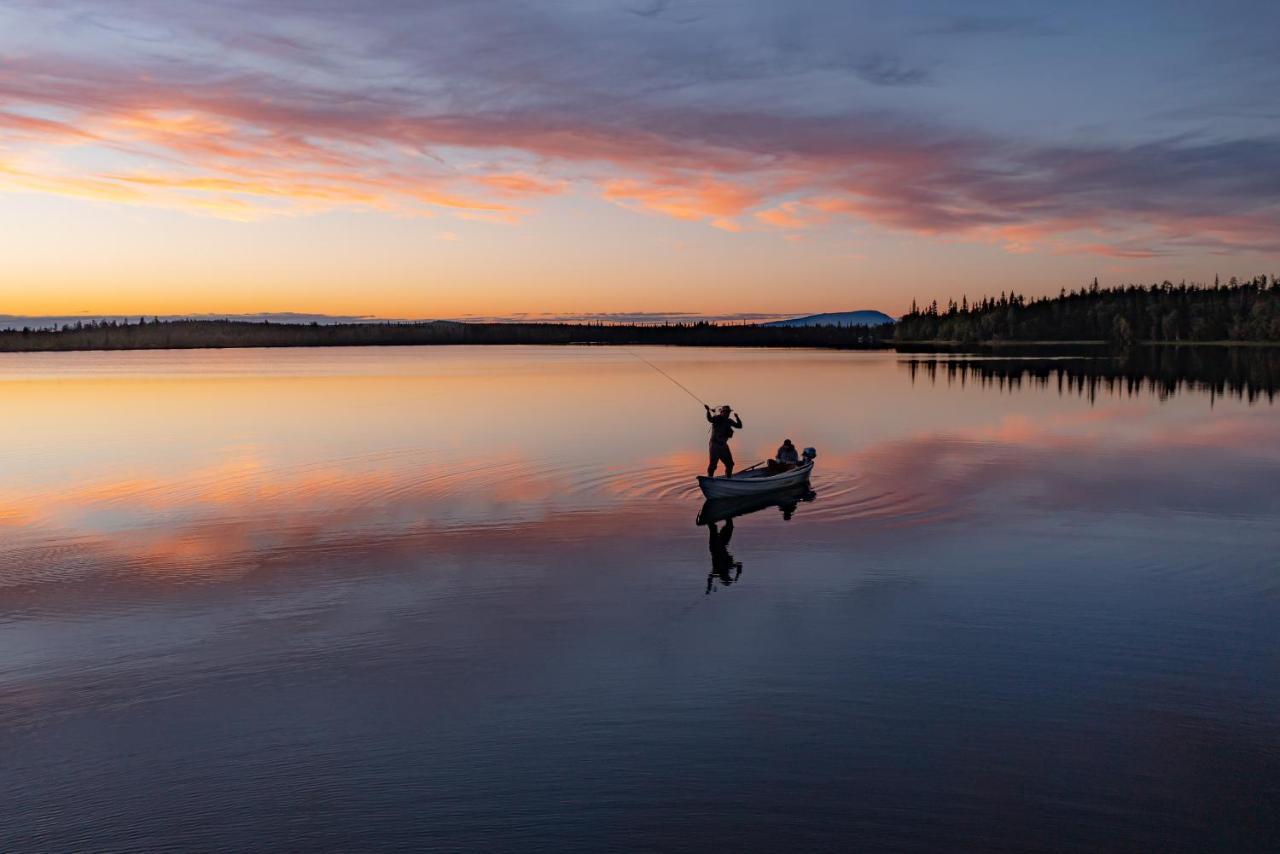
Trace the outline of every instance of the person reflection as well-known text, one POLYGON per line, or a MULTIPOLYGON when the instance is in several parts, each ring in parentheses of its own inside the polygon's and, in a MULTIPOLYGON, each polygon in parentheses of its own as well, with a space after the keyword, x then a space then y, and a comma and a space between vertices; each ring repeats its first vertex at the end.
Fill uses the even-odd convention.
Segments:
POLYGON ((719 586, 727 586, 736 582, 741 576, 743 564, 735 559, 728 549, 734 530, 734 520, 739 517, 774 508, 778 509, 784 521, 790 520, 801 502, 810 502, 816 498, 817 493, 807 488, 804 492, 779 495, 775 494, 748 499, 707 499, 695 520, 695 524, 707 526, 712 566, 707 578, 706 594, 710 594, 719 586))
POLYGON ((709 548, 713 565, 707 579, 706 595, 714 591, 717 580, 723 586, 727 586, 738 580, 742 571, 742 563, 735 560, 728 548, 734 529, 733 518, 724 520, 722 527, 715 522, 707 523, 709 538, 709 548))

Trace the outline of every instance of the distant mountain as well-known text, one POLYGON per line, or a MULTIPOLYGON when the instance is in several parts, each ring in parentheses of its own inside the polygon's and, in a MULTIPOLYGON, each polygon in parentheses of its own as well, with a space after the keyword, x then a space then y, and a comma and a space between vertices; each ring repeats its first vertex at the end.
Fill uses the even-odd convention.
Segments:
POLYGON ((894 318, 881 312, 872 310, 824 313, 785 320, 773 321, 762 325, 772 327, 849 326, 877 326, 895 322, 894 318))

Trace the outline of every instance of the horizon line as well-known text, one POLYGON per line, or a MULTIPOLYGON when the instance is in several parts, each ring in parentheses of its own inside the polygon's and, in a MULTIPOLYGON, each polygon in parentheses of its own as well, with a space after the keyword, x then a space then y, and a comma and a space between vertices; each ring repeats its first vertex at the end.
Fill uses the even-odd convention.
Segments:
POLYGON ((675 322, 749 323, 801 318, 815 315, 874 312, 893 318, 898 316, 875 309, 856 309, 843 311, 710 313, 696 312, 514 312, 503 314, 469 314, 435 317, 395 317, 370 314, 331 314, 319 312, 274 311, 270 312, 183 312, 164 314, 141 312, 98 312, 84 311, 72 314, 0 314, 0 329, 22 323, 53 323, 95 321, 131 321, 137 318, 168 321, 191 320, 261 321, 266 320, 300 323, 318 322, 331 323, 424 323, 440 321, 470 323, 606 323, 622 325, 654 325, 675 322))

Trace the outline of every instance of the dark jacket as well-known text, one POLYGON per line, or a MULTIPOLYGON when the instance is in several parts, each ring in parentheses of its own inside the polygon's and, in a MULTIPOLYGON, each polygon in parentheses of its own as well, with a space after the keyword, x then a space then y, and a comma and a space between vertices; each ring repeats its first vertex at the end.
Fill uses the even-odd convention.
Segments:
POLYGON ((743 425, 739 416, 732 417, 719 414, 712 415, 708 412, 706 417, 711 426, 711 441, 723 443, 733 436, 735 427, 741 429, 743 425))

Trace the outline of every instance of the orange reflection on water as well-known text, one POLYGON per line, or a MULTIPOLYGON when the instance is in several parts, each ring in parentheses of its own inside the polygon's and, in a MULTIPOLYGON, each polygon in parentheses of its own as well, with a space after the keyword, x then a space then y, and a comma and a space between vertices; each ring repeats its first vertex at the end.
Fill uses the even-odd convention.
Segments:
MULTIPOLYGON (((5 477, 0 486, 0 586, 10 590, 55 579, 119 576, 156 579, 233 578, 265 566, 295 566, 335 557, 357 566, 390 554, 489 548, 497 541, 525 549, 601 536, 668 536, 672 526, 688 526, 700 503, 693 477, 705 468, 706 424, 699 406, 625 351, 605 348, 412 348, 54 355, 0 361, 0 381, 14 417, 0 425, 5 477)), ((819 448, 815 501, 801 511, 815 537, 826 527, 846 538, 905 525, 934 526, 980 514, 1002 503, 1056 507, 1191 508, 1198 496, 1187 485, 1236 471, 1240 508, 1269 506, 1246 467, 1275 456, 1277 427, 1267 411, 1224 400, 1210 410, 1202 395, 1098 404, 1033 386, 1015 395, 986 386, 913 386, 893 354, 656 350, 645 351, 693 389, 710 390, 742 411, 746 426, 733 441, 740 467, 768 455, 784 436, 819 448)))

